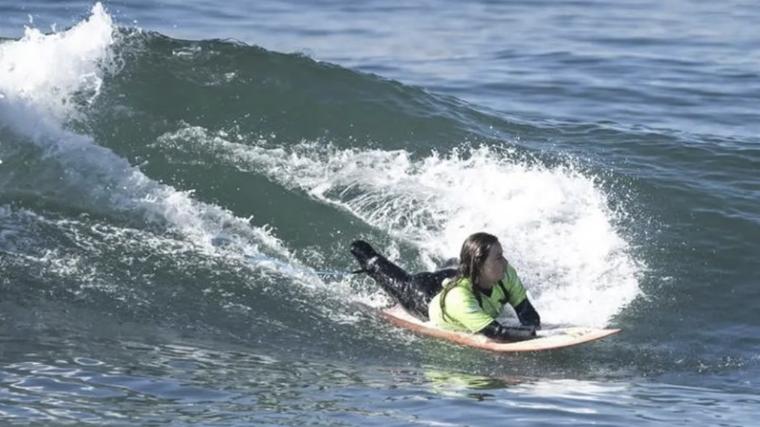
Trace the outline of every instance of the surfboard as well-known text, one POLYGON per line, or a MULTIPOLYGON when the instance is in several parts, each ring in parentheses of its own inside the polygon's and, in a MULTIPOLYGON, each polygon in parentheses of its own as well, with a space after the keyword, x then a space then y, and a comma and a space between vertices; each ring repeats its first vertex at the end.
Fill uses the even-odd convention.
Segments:
POLYGON ((458 344, 491 351, 508 353, 515 352, 533 352, 551 350, 574 346, 598 340, 619 333, 622 329, 603 329, 584 327, 572 327, 556 328, 537 331, 537 337, 529 340, 516 342, 505 342, 491 339, 480 334, 473 334, 449 331, 436 327, 430 321, 425 322, 412 315, 398 304, 390 308, 381 309, 374 308, 379 315, 394 325, 410 330, 419 334, 447 340, 458 344))

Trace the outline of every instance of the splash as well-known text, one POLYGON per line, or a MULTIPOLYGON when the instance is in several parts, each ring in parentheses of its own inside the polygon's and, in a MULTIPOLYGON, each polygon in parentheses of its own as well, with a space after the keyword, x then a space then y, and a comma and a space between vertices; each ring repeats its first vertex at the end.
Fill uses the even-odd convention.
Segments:
POLYGON ((548 167, 522 160, 509 151, 485 147, 433 154, 419 159, 404 150, 390 151, 371 149, 339 149, 323 144, 304 142, 291 147, 268 147, 264 140, 249 145, 209 133, 203 128, 189 126, 174 133, 165 135, 158 141, 174 150, 199 150, 201 155, 245 171, 262 174, 286 187, 303 192, 315 199, 345 210, 373 226, 417 246, 423 263, 433 267, 432 259, 455 256, 464 238, 473 232, 486 230, 500 237, 510 262, 516 266, 545 322, 603 326, 640 292, 636 276, 640 267, 631 256, 628 244, 615 227, 619 214, 612 210, 598 180, 567 166, 548 167))
POLYGON ((0 44, 0 91, 5 102, 20 102, 60 121, 70 118, 77 110, 71 107, 77 96, 90 101, 98 94, 102 83, 102 71, 112 63, 110 47, 115 43, 112 20, 100 3, 96 3, 93 7, 89 18, 64 32, 46 35, 34 28, 26 27, 24 36, 19 40, 0 44))
POLYGON ((0 126, 18 137, 13 141, 34 145, 41 153, 40 164, 44 166, 26 176, 24 184, 34 181, 39 192, 64 200, 87 211, 141 218, 147 223, 158 223, 179 234, 206 252, 240 256, 259 266, 277 270, 289 265, 274 261, 272 257, 287 259, 292 257, 284 245, 265 228, 252 226, 250 218, 239 218, 226 209, 194 200, 192 194, 155 182, 110 150, 98 145, 90 136, 77 133, 69 129, 70 122, 82 116, 86 108, 99 94, 105 73, 114 72, 115 62, 112 51, 117 32, 111 18, 100 3, 95 3, 89 18, 63 32, 46 34, 28 27, 21 39, 0 44, 0 126), (226 243, 221 249, 217 243, 221 239, 226 243))

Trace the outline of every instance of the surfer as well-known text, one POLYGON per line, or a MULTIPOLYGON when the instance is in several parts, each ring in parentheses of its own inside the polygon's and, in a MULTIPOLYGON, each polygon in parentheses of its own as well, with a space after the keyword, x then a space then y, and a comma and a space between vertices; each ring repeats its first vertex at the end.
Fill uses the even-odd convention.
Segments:
POLYGON ((361 266, 360 272, 366 273, 409 312, 422 319, 430 319, 438 327, 452 331, 480 333, 490 338, 512 341, 534 338, 536 329, 540 328, 540 317, 528 299, 524 288, 514 269, 504 257, 501 245, 496 237, 487 233, 480 232, 470 235, 463 243, 458 261, 458 267, 411 275, 375 251, 369 243, 359 240, 352 242, 350 250, 361 266), (522 327, 512 327, 501 325, 496 319, 507 302, 514 308, 522 327))

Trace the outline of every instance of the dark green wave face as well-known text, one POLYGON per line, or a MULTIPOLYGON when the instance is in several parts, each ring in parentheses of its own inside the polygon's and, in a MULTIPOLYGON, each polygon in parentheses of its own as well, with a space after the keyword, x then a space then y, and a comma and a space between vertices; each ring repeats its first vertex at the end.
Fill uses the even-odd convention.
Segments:
MULTIPOLYGON (((47 36, 30 30, 23 39, 0 41, 0 276, 3 379, 35 382, 35 368, 82 373, 77 387, 94 387, 95 399, 138 395, 137 401, 160 408, 158 419, 171 419, 176 408, 165 402, 211 402, 213 414, 248 414, 234 419, 276 424, 244 411, 288 411, 289 398, 309 407, 287 415, 294 424, 320 410, 319 391, 298 389, 301 383, 315 383, 335 399, 353 386, 390 399, 398 396, 377 391, 400 381, 410 391, 460 398, 460 390, 505 390, 540 377, 564 394, 581 382, 590 396, 602 400, 631 379, 656 378, 685 386, 716 383, 757 370, 758 320, 753 306, 760 295, 753 285, 760 238, 757 176, 760 152, 742 139, 626 126, 615 123, 520 119, 415 86, 312 59, 225 40, 188 41, 114 25, 109 15, 96 5, 91 16, 68 30, 47 36), (409 271, 431 270, 456 253, 466 236, 481 229, 498 235, 545 323, 621 327, 623 334, 601 343, 564 352, 504 358, 409 335, 387 326, 366 311, 363 304, 380 307, 389 301, 370 281, 346 273, 356 268, 347 248, 353 239, 364 238, 409 271)), ((105 423, 115 421, 76 392, 69 404, 105 423)), ((113 403, 110 411, 137 413, 143 408, 113 403)), ((22 395, 5 398, 19 414, 22 395)), ((348 409, 350 423, 364 418, 348 409)))

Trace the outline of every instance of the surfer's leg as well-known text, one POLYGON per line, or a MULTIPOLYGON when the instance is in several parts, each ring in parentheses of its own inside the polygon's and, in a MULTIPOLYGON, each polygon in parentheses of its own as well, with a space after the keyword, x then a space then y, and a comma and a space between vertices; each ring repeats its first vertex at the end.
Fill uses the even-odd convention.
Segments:
POLYGON ((442 290, 442 284, 445 279, 453 278, 457 274, 457 269, 445 269, 433 272, 424 272, 413 275, 411 280, 413 281, 416 287, 424 292, 427 298, 426 304, 442 290))
POLYGON ((363 271, 375 280, 380 286, 406 309, 414 314, 423 318, 427 318, 428 293, 428 289, 433 287, 428 280, 420 281, 414 279, 420 275, 411 276, 404 270, 376 252, 369 243, 359 240, 352 243, 350 250, 359 263, 363 271))

